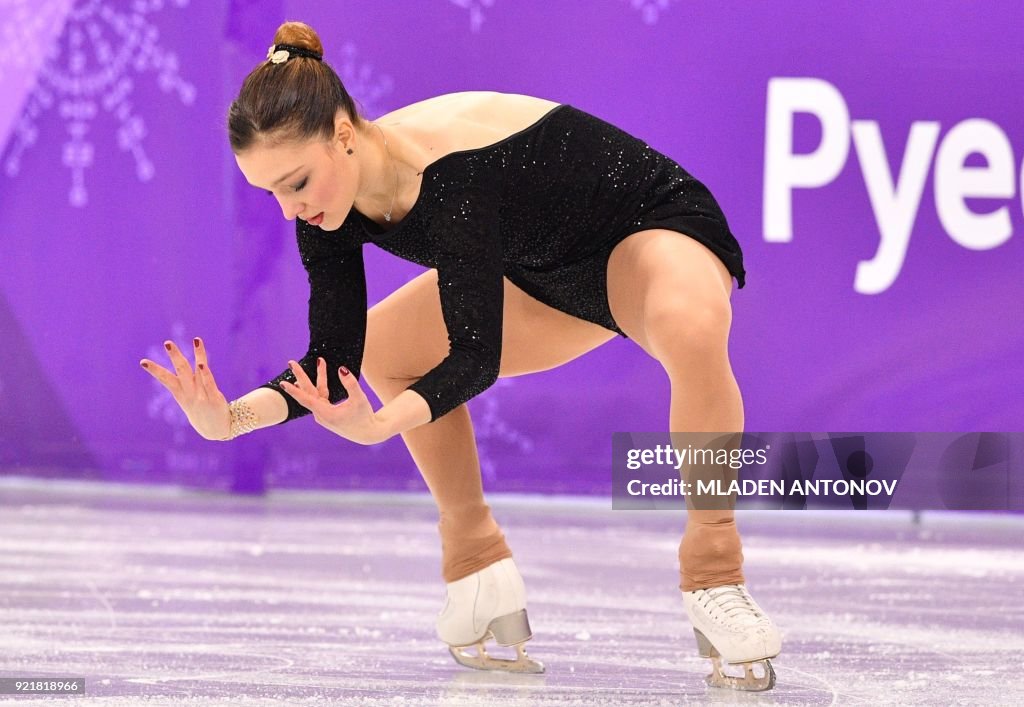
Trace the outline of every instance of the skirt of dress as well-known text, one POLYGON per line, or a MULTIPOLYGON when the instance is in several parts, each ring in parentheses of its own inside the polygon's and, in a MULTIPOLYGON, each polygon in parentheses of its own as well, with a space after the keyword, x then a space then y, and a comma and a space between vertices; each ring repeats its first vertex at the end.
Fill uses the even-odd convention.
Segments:
POLYGON ((654 229, 670 230, 694 239, 706 246, 724 263, 741 288, 746 284, 741 252, 737 256, 738 246, 724 222, 686 214, 665 217, 642 219, 605 245, 602 249, 578 261, 552 269, 538 270, 518 265, 509 265, 504 274, 512 283, 537 300, 558 310, 613 331, 622 337, 629 338, 614 321, 608 300, 607 277, 608 262, 612 251, 622 240, 637 232, 654 229))

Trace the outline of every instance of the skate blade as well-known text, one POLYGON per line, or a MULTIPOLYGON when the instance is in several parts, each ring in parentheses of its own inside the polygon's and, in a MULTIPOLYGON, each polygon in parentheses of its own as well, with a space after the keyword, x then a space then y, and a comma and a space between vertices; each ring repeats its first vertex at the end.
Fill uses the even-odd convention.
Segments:
POLYGON ((695 628, 694 632, 698 645, 699 653, 702 657, 711 658, 713 671, 705 677, 708 686, 747 691, 765 691, 773 688, 776 681, 776 676, 773 668, 768 658, 747 662, 731 664, 738 668, 742 668, 745 673, 741 676, 731 675, 726 673, 723 667, 720 654, 703 633, 695 628), (763 675, 757 676, 752 667, 756 665, 761 665, 763 675))
POLYGON ((521 644, 514 645, 517 655, 514 659, 497 658, 488 654, 483 640, 472 646, 459 647, 450 646, 449 651, 458 664, 478 670, 536 674, 544 673, 545 669, 542 663, 529 657, 521 644), (475 647, 477 651, 475 655, 466 650, 475 647))
POLYGON ((705 677, 707 684, 712 687, 722 688, 745 691, 765 691, 774 688, 776 677, 773 667, 768 659, 746 663, 737 663, 734 667, 742 667, 745 675, 739 676, 729 675, 724 670, 719 656, 711 657, 713 671, 705 677), (758 676, 752 668, 759 664, 762 668, 763 675, 758 676))

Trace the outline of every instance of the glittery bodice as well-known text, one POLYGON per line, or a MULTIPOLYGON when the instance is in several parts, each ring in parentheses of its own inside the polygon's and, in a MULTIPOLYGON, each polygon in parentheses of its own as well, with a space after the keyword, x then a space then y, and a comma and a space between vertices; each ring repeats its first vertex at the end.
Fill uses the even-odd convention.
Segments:
MULTIPOLYGON (((559 105, 529 127, 487 147, 450 153, 426 167, 417 201, 400 223, 386 230, 353 208, 339 230, 328 232, 297 222, 298 249, 310 277, 310 346, 300 364, 315 379, 316 358, 323 355, 331 372, 342 365, 359 374, 367 310, 361 246, 369 242, 402 258, 438 270, 441 305, 451 344, 449 356, 410 387, 425 398, 435 420, 488 387, 497 379, 501 347, 503 275, 517 282, 551 282, 584 260, 607 250, 628 234, 682 213, 695 231, 705 220, 723 234, 708 244, 743 283, 742 256, 718 206, 706 189, 672 160, 615 127, 569 105, 559 105)), ((330 377, 330 398, 336 402, 346 395, 335 374, 330 377)), ((309 412, 287 395, 289 420, 309 412)), ((279 390, 278 381, 294 379, 289 370, 265 386, 279 390)))

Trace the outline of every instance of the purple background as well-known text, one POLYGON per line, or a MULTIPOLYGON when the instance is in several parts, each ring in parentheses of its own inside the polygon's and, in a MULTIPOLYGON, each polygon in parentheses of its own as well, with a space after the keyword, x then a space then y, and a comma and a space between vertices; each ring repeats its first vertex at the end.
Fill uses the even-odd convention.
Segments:
MULTIPOLYGON (((169 396, 137 364, 142 356, 165 361, 161 341, 204 337, 222 390, 233 399, 275 375, 306 347, 306 283, 290 223, 284 222, 275 201, 245 183, 228 150, 223 117, 245 74, 263 57, 281 20, 302 19, 321 32, 329 59, 370 118, 426 97, 465 89, 526 93, 569 103, 614 123, 672 157, 712 188, 745 251, 749 285, 733 294, 732 363, 745 398, 746 429, 901 431, 1019 430, 1024 408, 1021 161, 1024 127, 1018 103, 1024 73, 1021 5, 1017 2, 961 3, 690 3, 648 0, 611 1, 409 0, 398 2, 11 0, 0 4, 0 34, 9 50, 0 57, 0 239, 6 259, 0 274, 0 473, 171 483, 253 492, 269 487, 425 489, 399 437, 375 448, 352 445, 305 419, 221 445, 197 438, 169 396), (825 186, 792 192, 793 238, 789 243, 768 242, 764 221, 767 82, 778 77, 815 77, 838 88, 853 120, 878 121, 889 165, 898 174, 912 123, 937 120, 941 139, 960 121, 979 117, 997 124, 1013 145, 1013 196, 967 202, 979 214, 1006 207, 1014 235, 988 251, 967 249, 948 236, 937 214, 930 167, 902 269, 891 287, 870 296, 853 289, 857 263, 874 257, 880 235, 854 145, 839 175, 825 186)), ((488 489, 601 494, 609 489, 612 431, 665 429, 668 416, 668 377, 633 343, 620 339, 556 371, 503 381, 471 402, 488 489)), ((366 251, 371 304, 420 270, 369 246, 366 251)), ((794 150, 813 153, 823 135, 818 120, 806 113, 793 122, 794 150)))

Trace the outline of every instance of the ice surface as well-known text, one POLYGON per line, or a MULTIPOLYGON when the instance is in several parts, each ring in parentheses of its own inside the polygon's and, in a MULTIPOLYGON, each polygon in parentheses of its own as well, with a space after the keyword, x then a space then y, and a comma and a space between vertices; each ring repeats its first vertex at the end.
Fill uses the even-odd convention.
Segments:
POLYGON ((545 676, 485 674, 457 666, 434 635, 433 621, 443 599, 435 515, 428 496, 279 494, 257 499, 68 487, 59 485, 0 483, 0 677, 86 677, 85 697, 0 697, 0 703, 120 705, 579 705, 771 704, 776 705, 1007 705, 1024 703, 1015 661, 1024 651, 1022 523, 1018 518, 926 514, 918 524, 905 513, 741 512, 747 585, 784 632, 783 652, 774 662, 779 682, 771 694, 740 694, 704 687, 707 663, 698 657, 677 587, 676 549, 683 520, 677 512, 611 512, 608 501, 559 501, 495 496, 490 499, 527 584, 533 638, 527 651, 548 666, 545 676))

